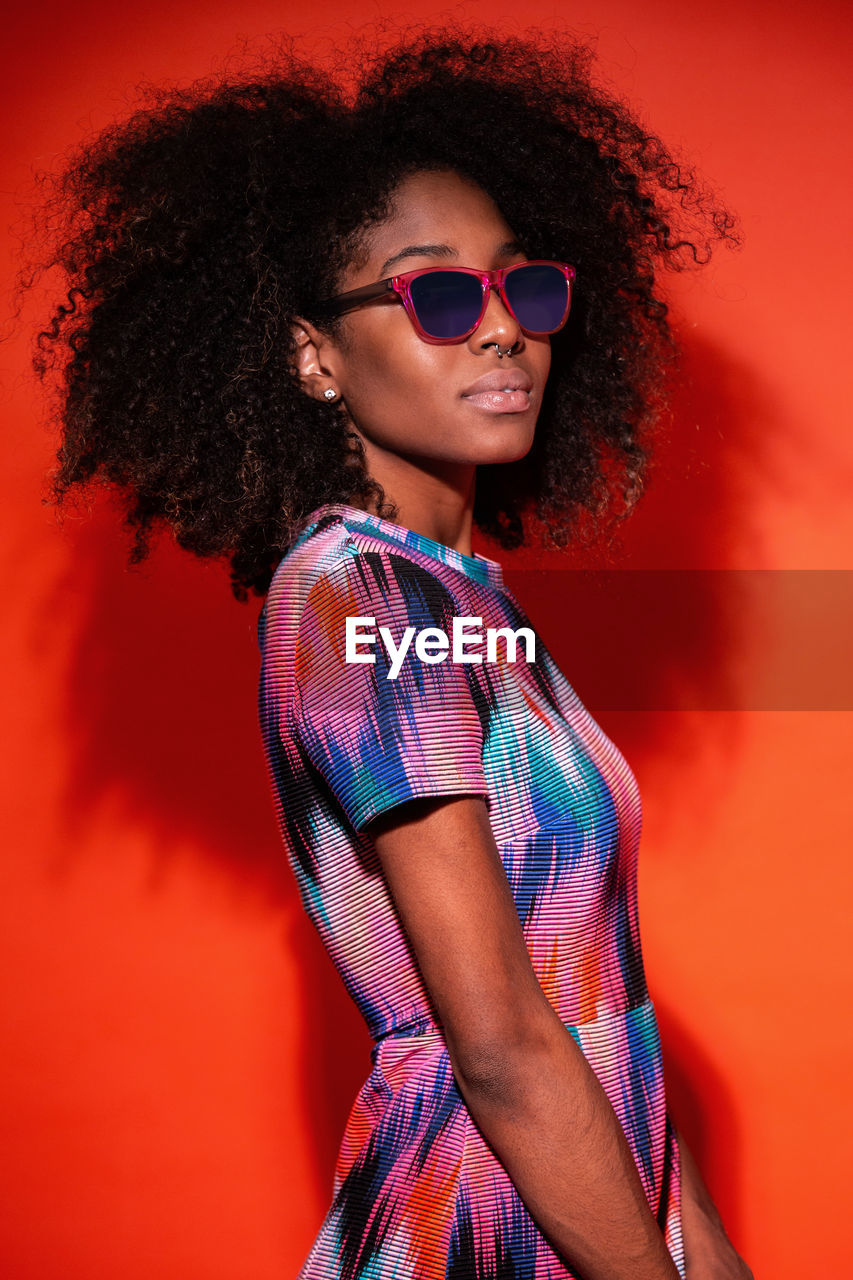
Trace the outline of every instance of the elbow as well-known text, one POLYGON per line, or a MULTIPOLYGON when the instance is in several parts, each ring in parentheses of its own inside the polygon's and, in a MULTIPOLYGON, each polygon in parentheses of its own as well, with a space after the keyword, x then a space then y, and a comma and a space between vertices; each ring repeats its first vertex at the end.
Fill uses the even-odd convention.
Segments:
POLYGON ((477 1100, 518 1109, 529 1096, 536 1080, 545 1067, 553 1044, 553 1030, 545 1027, 523 1031, 516 1027, 506 1036, 484 1036, 451 1055, 455 1078, 464 1097, 470 1102, 477 1100))

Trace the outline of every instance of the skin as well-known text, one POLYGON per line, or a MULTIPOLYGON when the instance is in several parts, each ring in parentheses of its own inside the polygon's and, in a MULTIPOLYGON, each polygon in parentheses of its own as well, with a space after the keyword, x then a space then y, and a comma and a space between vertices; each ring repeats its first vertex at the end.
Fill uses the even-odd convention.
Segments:
MULTIPOLYGON (((364 444, 369 471, 398 505, 398 523, 469 555, 476 471, 479 464, 510 462, 524 457, 530 449, 550 367, 550 337, 525 335, 496 293, 492 291, 482 323, 466 341, 451 345, 428 344, 420 339, 400 301, 369 303, 343 317, 343 342, 336 343, 303 318, 293 329, 299 346, 298 367, 305 392, 319 399, 330 385, 340 395, 351 428, 364 444), (466 401, 461 394, 484 373, 521 367, 533 381, 529 408, 521 413, 491 414, 466 401), (517 343, 512 357, 499 358, 493 343, 505 350, 517 343)), ((372 283, 391 274, 429 266, 456 265, 486 270, 525 261, 525 252, 500 249, 517 238, 492 200, 481 187, 451 171, 415 173, 397 187, 391 217, 369 231, 364 242, 365 256, 342 275, 338 293, 372 283), (443 245, 452 252, 411 254, 387 267, 385 262, 408 246, 443 245)))
MULTIPOLYGON (((391 892, 443 1026, 453 1069, 465 1102, 545 1234, 586 1280, 677 1280, 677 1272, 649 1208, 630 1148, 615 1113, 590 1065, 546 998, 533 970, 482 797, 415 800, 380 816, 369 828, 391 892)), ((479 328, 463 343, 440 346, 421 341, 399 301, 366 305, 345 317, 341 338, 335 342, 305 319, 296 321, 297 365, 304 392, 319 399, 330 385, 340 397, 349 423, 364 445, 369 472, 398 506, 398 523, 469 555, 477 465, 521 459, 531 447, 550 365, 550 340, 525 335, 494 293, 479 328), (534 382, 528 411, 493 415, 465 402, 462 394, 483 372, 521 366, 534 382), (513 360, 498 360, 494 342, 504 349, 518 343, 513 360)), ((506 250, 515 235, 488 194, 461 175, 448 170, 415 174, 399 184, 388 219, 368 232, 358 258, 339 280, 339 293, 380 279, 393 272, 446 263, 488 269, 525 260, 523 247, 506 250), (385 263, 408 245, 446 245, 446 251, 409 255, 390 268, 385 263)), ((679 1131, 683 1228, 688 1280, 752 1280, 752 1272, 730 1243, 707 1188, 679 1131)))

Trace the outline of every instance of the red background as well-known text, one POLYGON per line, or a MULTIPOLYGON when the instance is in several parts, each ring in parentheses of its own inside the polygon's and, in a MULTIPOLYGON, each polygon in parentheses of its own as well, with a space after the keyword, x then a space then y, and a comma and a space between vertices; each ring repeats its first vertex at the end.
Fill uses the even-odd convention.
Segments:
MULTIPOLYGON (((223 573, 163 545, 143 571, 127 572, 116 520, 102 508, 59 529, 40 499, 54 448, 28 367, 24 337, 0 345, 6 454, 2 471, 5 713, 2 971, 4 1016, 0 1271, 14 1280, 271 1280, 296 1275, 329 1201, 334 1154, 352 1097, 367 1073, 369 1040, 302 912, 278 841, 255 721, 256 609, 232 602, 223 573)), ((644 955, 662 1032, 670 1108, 690 1141, 734 1239, 760 1280, 849 1274, 842 1134, 849 1123, 850 710, 748 710, 783 627, 772 611, 758 634, 736 628, 708 643, 705 666, 739 670, 748 694, 739 709, 601 713, 639 778, 646 810, 639 881, 644 955)), ((709 178, 741 218, 746 246, 666 285, 686 355, 674 417, 645 500, 626 531, 625 567, 688 570, 850 570, 853 464, 849 438, 849 176, 842 168, 849 144, 851 21, 844 3, 719 3, 698 16, 665 0, 599 0, 587 6, 535 5, 526 19, 597 35, 601 75, 709 178)), ((82 133, 127 111, 134 83, 204 75, 238 40, 284 29, 311 37, 318 55, 362 21, 413 14, 366 3, 107 3, 84 0, 73 6, 42 2, 4 19, 4 231, 31 198, 30 169, 53 166, 82 133)), ((503 1, 417 9, 418 20, 453 15, 514 23, 517 6, 503 1)), ((584 636, 567 600, 560 634, 542 627, 583 698, 569 658, 584 636)), ((560 593, 559 556, 507 556, 475 540, 508 568, 543 567, 560 593)), ((649 663, 625 628, 620 660, 649 663)), ((16 241, 3 241, 11 272, 16 241)))

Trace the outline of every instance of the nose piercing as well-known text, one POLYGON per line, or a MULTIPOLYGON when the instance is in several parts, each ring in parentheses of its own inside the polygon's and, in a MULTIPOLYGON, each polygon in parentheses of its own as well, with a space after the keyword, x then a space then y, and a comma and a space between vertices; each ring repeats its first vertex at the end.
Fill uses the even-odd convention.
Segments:
POLYGON ((504 355, 509 356, 508 357, 512 355, 515 344, 514 342, 506 351, 502 352, 498 343, 493 344, 496 348, 499 358, 503 358, 504 355))

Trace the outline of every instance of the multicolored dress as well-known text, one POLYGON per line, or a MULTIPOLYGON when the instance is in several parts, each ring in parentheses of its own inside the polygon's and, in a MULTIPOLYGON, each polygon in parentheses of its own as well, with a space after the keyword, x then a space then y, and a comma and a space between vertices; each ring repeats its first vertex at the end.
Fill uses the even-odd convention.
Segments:
POLYGON ((591 717, 543 645, 493 559, 471 555, 340 502, 314 510, 275 575, 260 621, 260 720, 280 829, 303 904, 373 1037, 370 1072, 353 1103, 339 1151, 329 1209, 298 1280, 571 1280, 577 1273, 548 1242, 466 1107, 455 1080, 441 1028, 365 827, 374 816, 415 797, 463 794, 484 796, 494 837, 514 898, 531 961, 544 992, 596 1073, 625 1131, 650 1205, 680 1274, 684 1275, 678 1146, 666 1107, 658 1025, 645 980, 637 916, 637 863, 642 808, 635 778, 622 755, 591 717), (469 620, 457 652, 442 646, 441 634, 452 640, 454 618, 469 620), (413 638, 401 661, 391 656, 409 627, 413 638), (519 633, 516 651, 501 640, 500 628, 519 633), (532 658, 521 627, 536 637, 532 658), (498 636, 491 651, 485 642, 489 628, 498 636))

